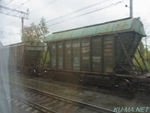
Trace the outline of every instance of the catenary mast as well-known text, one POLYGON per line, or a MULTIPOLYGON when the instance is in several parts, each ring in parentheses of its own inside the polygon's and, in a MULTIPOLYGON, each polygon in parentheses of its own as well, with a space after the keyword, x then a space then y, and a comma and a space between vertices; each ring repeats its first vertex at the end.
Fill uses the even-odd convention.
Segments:
MULTIPOLYGON (((29 11, 27 8, 26 12, 18 10, 16 9, 18 8, 13 8, 7 7, 5 4, 5 6, 1 4, 0 5, 0 13, 3 14, 10 16, 21 18, 22 32, 22 42, 24 42, 23 34, 24 26, 24 19, 28 19, 29 11)), ((20 7, 19 5, 18 7, 20 7)))

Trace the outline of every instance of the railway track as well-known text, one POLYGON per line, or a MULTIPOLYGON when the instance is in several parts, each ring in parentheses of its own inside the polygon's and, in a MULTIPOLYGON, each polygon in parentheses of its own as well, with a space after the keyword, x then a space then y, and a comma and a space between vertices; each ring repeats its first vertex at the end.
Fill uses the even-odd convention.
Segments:
POLYGON ((37 84, 38 83, 42 82, 40 83, 46 82, 44 83, 49 83, 49 82, 54 84, 58 84, 62 86, 69 87, 73 88, 77 90, 77 89, 80 90, 85 90, 97 92, 110 94, 111 95, 116 95, 114 96, 118 95, 117 96, 130 99, 131 98, 133 98, 134 94, 130 94, 126 92, 121 92, 120 90, 116 89, 112 89, 109 87, 102 87, 87 85, 79 85, 70 83, 66 83, 52 80, 51 81, 44 79, 40 77, 41 78, 29 77, 22 77, 18 76, 16 77, 23 78, 27 78, 29 80, 34 80, 36 82, 37 80, 37 84))
POLYGON ((4 105, 3 106, 1 105, 0 113, 43 113, 43 112, 38 110, 30 103, 24 100, 13 95, 11 95, 7 93, 2 90, 0 92, 0 103, 4 105))
POLYGON ((11 86, 13 89, 11 93, 12 94, 28 102, 28 103, 32 103, 32 107, 33 106, 40 111, 44 112, 45 113, 67 113, 65 112, 72 113, 114 113, 113 111, 100 107, 92 105, 79 101, 75 100, 60 96, 52 94, 53 93, 42 92, 44 91, 34 89, 30 87, 25 86, 21 86, 17 84, 11 83, 11 86))

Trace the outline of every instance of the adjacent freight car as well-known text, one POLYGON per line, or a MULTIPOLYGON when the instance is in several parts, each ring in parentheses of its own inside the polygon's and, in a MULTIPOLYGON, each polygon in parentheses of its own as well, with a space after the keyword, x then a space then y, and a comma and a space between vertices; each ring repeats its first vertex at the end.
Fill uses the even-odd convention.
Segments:
POLYGON ((119 20, 100 24, 89 26, 68 30, 64 31, 56 32, 48 36, 44 40, 44 42, 47 43, 48 48, 47 52, 50 52, 50 60, 49 67, 45 69, 45 74, 49 72, 48 76, 64 81, 73 81, 71 82, 80 81, 86 81, 86 83, 98 84, 102 84, 109 85, 115 85, 124 81, 128 82, 131 81, 132 83, 132 78, 135 78, 144 74, 143 70, 134 66, 133 61, 134 55, 142 38, 145 34, 143 25, 139 18, 127 18, 125 19, 119 20))
POLYGON ((13 45, 4 46, 0 47, 0 60, 1 60, 0 64, 1 68, 1 72, 7 72, 15 70, 15 71, 21 68, 23 63, 23 54, 25 46, 25 43, 20 43, 16 44, 11 44, 13 45))
POLYGON ((15 72, 19 71, 20 72, 33 74, 39 64, 41 55, 44 48, 43 44, 41 45, 42 44, 37 44, 37 42, 32 43, 32 44, 28 42, 24 43, 19 43, 6 46, 4 46, 0 47, 0 62, 1 72, 13 72, 11 71, 15 72))

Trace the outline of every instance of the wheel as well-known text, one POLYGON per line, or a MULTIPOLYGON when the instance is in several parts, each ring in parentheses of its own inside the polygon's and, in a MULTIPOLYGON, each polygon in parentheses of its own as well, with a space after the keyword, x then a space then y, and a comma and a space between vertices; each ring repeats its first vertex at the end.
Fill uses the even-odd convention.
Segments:
POLYGON ((134 84, 133 86, 133 83, 126 79, 123 79, 123 81, 122 79, 120 83, 119 81, 119 87, 121 90, 126 92, 126 91, 130 93, 131 94, 135 94, 137 92, 137 88, 136 88, 134 84))
POLYGON ((29 69, 28 71, 30 76, 32 76, 36 77, 37 75, 37 71, 34 69, 29 69))
POLYGON ((49 74, 49 71, 45 70, 42 71, 43 78, 47 79, 49 74))

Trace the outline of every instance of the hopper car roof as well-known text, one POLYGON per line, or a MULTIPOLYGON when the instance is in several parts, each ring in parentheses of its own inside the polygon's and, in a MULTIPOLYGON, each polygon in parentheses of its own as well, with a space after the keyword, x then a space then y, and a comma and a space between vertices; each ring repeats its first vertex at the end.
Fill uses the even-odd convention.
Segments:
POLYGON ((44 40, 44 42, 50 42, 63 40, 79 38, 91 36, 103 35, 107 34, 111 34, 125 32, 133 31, 138 33, 143 36, 147 36, 145 34, 144 27, 142 23, 139 19, 140 18, 127 18, 125 19, 124 19, 108 22, 100 24, 93 25, 79 28, 68 30, 57 32, 51 34, 47 36, 44 40))
POLYGON ((20 43, 12 44, 11 45, 1 46, 0 49, 8 48, 12 47, 23 46, 27 44, 23 42, 20 43))
POLYGON ((40 47, 44 47, 44 44, 43 43, 37 44, 35 40, 32 44, 29 42, 22 42, 8 45, 4 46, 1 46, 0 49, 2 49, 14 47, 21 46, 25 46, 29 48, 35 47, 39 48, 40 47))

